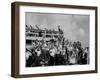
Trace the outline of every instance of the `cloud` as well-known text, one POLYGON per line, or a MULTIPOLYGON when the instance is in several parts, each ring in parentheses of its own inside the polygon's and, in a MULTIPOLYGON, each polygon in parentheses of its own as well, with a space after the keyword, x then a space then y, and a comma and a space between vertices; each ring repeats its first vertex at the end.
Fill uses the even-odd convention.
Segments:
POLYGON ((79 30, 79 34, 82 36, 85 36, 85 32, 81 27, 79 30))

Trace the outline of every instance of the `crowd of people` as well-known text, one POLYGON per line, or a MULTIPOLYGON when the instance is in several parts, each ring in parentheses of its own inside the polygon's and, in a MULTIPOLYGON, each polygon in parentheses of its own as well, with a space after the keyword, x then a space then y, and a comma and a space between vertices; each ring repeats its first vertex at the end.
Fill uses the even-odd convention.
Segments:
POLYGON ((89 47, 84 47, 84 49, 81 43, 82 42, 76 41, 78 42, 71 42, 68 40, 58 40, 56 41, 53 39, 48 41, 42 40, 43 41, 36 40, 33 42, 32 43, 31 47, 29 48, 26 47, 26 67, 44 66, 49 66, 64 65, 82 65, 89 64, 89 47))

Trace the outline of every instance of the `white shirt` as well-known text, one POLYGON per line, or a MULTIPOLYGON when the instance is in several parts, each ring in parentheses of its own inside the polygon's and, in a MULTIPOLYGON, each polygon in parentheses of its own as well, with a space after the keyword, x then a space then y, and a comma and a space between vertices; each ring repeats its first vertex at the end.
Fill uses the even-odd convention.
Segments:
POLYGON ((41 50, 37 50, 36 48, 37 56, 40 56, 41 52, 41 50))
POLYGON ((56 53, 56 49, 51 49, 50 51, 50 55, 54 57, 54 56, 56 53))
POLYGON ((28 60, 29 56, 33 56, 32 55, 28 50, 25 55, 26 56, 26 60, 28 60))

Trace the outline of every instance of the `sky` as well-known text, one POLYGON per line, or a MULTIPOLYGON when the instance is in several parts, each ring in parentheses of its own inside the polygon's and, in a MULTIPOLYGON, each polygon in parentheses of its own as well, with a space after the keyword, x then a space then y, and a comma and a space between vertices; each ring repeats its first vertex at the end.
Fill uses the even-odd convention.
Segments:
POLYGON ((60 25, 60 27, 64 32, 64 37, 69 40, 72 41, 79 41, 81 42, 83 47, 85 46, 89 47, 89 32, 90 34, 89 29, 89 15, 85 15, 73 14, 61 14, 45 13, 38 13, 30 12, 26 12, 25 15, 25 24, 29 26, 31 25, 33 28, 36 28, 35 25, 38 25, 40 29, 45 29, 43 28, 52 29, 58 30, 58 25, 60 25))

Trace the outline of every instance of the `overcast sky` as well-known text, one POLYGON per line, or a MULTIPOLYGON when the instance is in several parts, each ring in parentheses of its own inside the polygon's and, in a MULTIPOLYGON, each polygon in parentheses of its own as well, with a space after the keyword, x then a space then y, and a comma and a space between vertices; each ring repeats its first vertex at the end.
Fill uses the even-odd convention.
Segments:
POLYGON ((79 15, 75 14, 77 15, 73 14, 75 15, 71 14, 64 14, 66 15, 62 14, 55 14, 39 13, 31 13, 27 12, 25 15, 26 21, 25 19, 25 24, 29 26, 32 25, 35 29, 35 25, 37 25, 40 27, 38 28, 45 29, 43 28, 52 29, 58 30, 58 27, 56 26, 60 25, 60 27, 64 32, 64 36, 65 38, 70 40, 73 41, 79 41, 81 42, 83 46, 89 46, 89 16, 87 15, 79 15))

